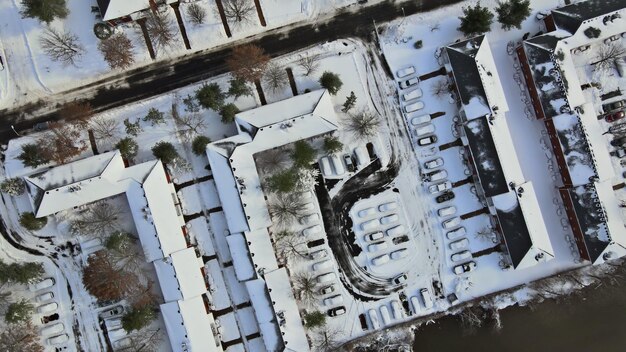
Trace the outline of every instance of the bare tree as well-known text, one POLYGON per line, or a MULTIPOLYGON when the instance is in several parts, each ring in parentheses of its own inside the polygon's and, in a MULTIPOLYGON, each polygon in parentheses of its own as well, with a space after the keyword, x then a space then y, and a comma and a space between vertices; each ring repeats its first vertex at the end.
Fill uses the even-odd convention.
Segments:
POLYGON ((195 25, 199 25, 204 23, 206 17, 206 13, 205 9, 196 3, 193 3, 188 6, 187 10, 187 14, 189 17, 191 23, 195 25))
POLYGON ((174 25, 167 11, 159 12, 161 11, 148 11, 149 14, 146 21, 146 27, 152 42, 156 50, 165 50, 174 43, 176 36, 174 25))
POLYGON ((280 194, 276 196, 275 200, 270 203, 269 207, 270 213, 275 225, 286 228, 296 220, 298 216, 302 215, 306 204, 302 198, 295 195, 285 194, 280 194))
POLYGON ((176 125, 176 131, 180 138, 187 142, 191 142, 196 136, 201 135, 203 130, 207 128, 205 120, 201 114, 192 112, 193 113, 181 114, 183 115, 178 114, 177 109, 173 108, 172 113, 173 118, 176 125))
POLYGON ((302 56, 298 61, 298 65, 303 68, 305 72, 304 71, 305 76, 308 76, 316 72, 319 68, 320 64, 319 59, 320 61, 320 55, 318 54, 313 54, 315 55, 306 56, 302 56))
POLYGON ((271 149, 257 154, 255 160, 258 168, 264 172, 271 172, 285 168, 289 162, 288 153, 281 149, 271 149))
POLYGON ((5 325, 0 333, 0 351, 18 351, 39 352, 43 352, 44 348, 40 343, 40 335, 34 326, 29 322, 22 323, 5 325))
POLYGON ((612 44, 602 45, 598 51, 594 62, 591 63, 595 71, 609 71, 613 69, 615 65, 614 60, 626 55, 626 48, 621 44, 612 44))
POLYGON ((119 133, 120 124, 118 120, 114 119, 109 119, 102 117, 96 117, 90 121, 90 128, 94 134, 95 138, 102 140, 105 142, 111 142, 118 139, 119 133))
POLYGON ((163 338, 163 334, 160 329, 156 329, 144 328, 145 329, 138 330, 128 335, 128 342, 127 346, 117 350, 121 352, 147 352, 156 351, 161 342, 163 338))
POLYGON ((154 291, 154 282, 148 279, 146 283, 136 282, 135 286, 131 287, 125 294, 124 298, 130 302, 133 308, 140 309, 142 308, 155 306, 157 302, 157 296, 154 291))
POLYGON ((233 48, 230 58, 227 59, 227 64, 230 70, 237 79, 254 83, 257 80, 261 79, 269 61, 269 57, 262 48, 251 44, 247 44, 233 48))
POLYGON ((342 332, 339 328, 328 326, 330 325, 324 325, 317 329, 316 330, 313 337, 313 344, 315 351, 324 352, 334 352, 340 345, 340 340, 342 332))
POLYGON ((93 108, 89 102, 84 102, 75 101, 64 104, 59 111, 59 114, 65 121, 80 125, 82 127, 86 127, 94 114, 93 108))
POLYGON ((85 51, 77 36, 69 32, 62 32, 49 27, 48 26, 40 38, 40 43, 43 49, 50 58, 51 60, 60 62, 66 65, 76 65, 77 60, 79 60, 85 51))
POLYGON ((380 116, 368 110, 364 109, 357 112, 348 114, 348 118, 344 122, 344 127, 358 139, 367 139, 375 136, 378 132, 378 128, 381 122, 380 116))
POLYGON ((270 63, 267 68, 264 74, 264 80, 266 84, 271 90, 274 93, 285 87, 288 83, 288 76, 286 70, 280 66, 275 63, 270 63))
POLYGON ((294 275, 292 279, 294 286, 294 290, 297 295, 299 300, 306 305, 310 305, 316 301, 316 286, 317 282, 316 281, 310 272, 301 272, 294 275))
POLYGON ((431 88, 431 93, 437 97, 441 99, 445 97, 449 94, 451 90, 450 85, 446 79, 440 79, 435 82, 431 88))
POLYGON ((121 267, 140 276, 143 276, 142 268, 146 262, 142 249, 138 244, 136 238, 125 232, 116 232, 107 238, 105 245, 108 250, 109 248, 109 254, 115 262, 117 266, 121 267))
POLYGON ((250 0, 224 0, 223 3, 224 9, 224 13, 227 19, 235 22, 235 24, 241 24, 239 23, 250 21, 252 16, 255 14, 256 10, 254 3, 250 0))
POLYGON ((276 253, 286 259, 290 259, 307 258, 306 245, 305 247, 306 242, 299 236, 289 231, 283 231, 276 233, 274 237, 276 253))
POLYGON ((42 156, 45 160, 51 160, 57 163, 62 164, 83 152, 87 148, 87 144, 82 138, 80 130, 76 125, 72 124, 51 123, 49 132, 37 140, 40 152, 42 156))
POLYGON ((91 237, 103 237, 119 229, 121 210, 107 202, 98 202, 93 204, 83 213, 82 213, 80 218, 72 222, 71 227, 72 232, 91 237))
POLYGON ((101 52, 105 60, 109 65, 111 69, 125 69, 131 66, 134 62, 133 42, 122 32, 121 33, 117 33, 108 38, 103 40, 98 44, 98 48, 101 52))
POLYGON ((485 318, 486 318, 485 310, 481 307, 471 306, 464 309, 459 315, 460 320, 462 325, 466 332, 471 333, 477 328, 482 326, 485 318))

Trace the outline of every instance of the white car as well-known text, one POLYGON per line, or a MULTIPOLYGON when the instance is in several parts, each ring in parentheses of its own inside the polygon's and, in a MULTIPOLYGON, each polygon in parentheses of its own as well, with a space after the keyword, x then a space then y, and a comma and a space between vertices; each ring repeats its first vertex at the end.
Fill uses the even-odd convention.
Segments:
POLYGON ((449 246, 450 249, 454 251, 458 251, 464 249, 466 249, 469 245, 469 241, 467 238, 463 238, 463 239, 458 240, 450 243, 449 246))
POLYGON ((456 207, 454 206, 447 206, 437 210, 437 213, 439 217, 447 217, 456 214, 456 207))
POLYGON ((424 162, 424 168, 427 169, 434 169, 440 167, 444 165, 444 160, 440 157, 438 157, 438 158, 424 162))
POLYGON ((334 154, 330 156, 330 160, 336 175, 340 176, 345 174, 346 171, 343 162, 341 158, 335 154, 334 154))
POLYGON ((370 322, 371 327, 374 331, 375 330, 380 328, 380 323, 378 317, 378 315, 375 309, 369 309, 368 314, 370 322))
POLYGON ((386 234, 391 237, 394 237, 398 235, 404 234, 406 231, 405 227, 403 225, 399 225, 397 226, 396 226, 386 230, 386 234))
POLYGON ((38 303, 42 303, 46 301, 50 300, 54 298, 54 296, 53 292, 46 292, 42 294, 41 294, 36 297, 36 302, 38 303))
POLYGON ((53 335, 57 335, 63 332, 64 330, 64 324, 62 323, 57 323, 44 327, 41 331, 41 335, 46 336, 53 335))
POLYGON ((393 315, 396 320, 404 318, 404 311, 401 306, 398 300, 392 300, 391 305, 393 315))
POLYGON ((46 340, 47 344, 52 345, 58 345, 66 342, 69 340, 69 336, 66 334, 62 334, 60 335, 59 335, 49 338, 46 340))
POLYGON ((412 78, 399 82, 399 86, 401 89, 405 89, 409 87, 413 86, 419 83, 419 78, 417 77, 412 77, 412 78))
POLYGON ((412 296, 410 299, 411 304, 414 315, 415 314, 419 313, 420 309, 420 305, 419 300, 417 296, 412 296))
POLYGON ((390 215, 385 216, 381 218, 380 219, 380 224, 382 225, 386 225, 394 223, 399 221, 399 216, 396 214, 392 214, 390 215))
POLYGON ((311 200, 312 198, 312 192, 310 191, 304 191, 300 193, 300 198, 306 200, 311 200))
POLYGON ((390 258, 393 260, 398 260, 404 258, 408 256, 409 252, 407 248, 401 248, 390 253, 390 258))
POLYGON ((384 255, 379 256, 372 259, 372 265, 377 266, 383 265, 389 262, 390 260, 390 258, 388 254, 384 254, 384 255))
POLYGON ((416 72, 414 67, 412 66, 408 66, 398 70, 396 74, 398 78, 403 78, 411 75, 415 73, 416 72))
POLYGON ((442 225, 444 229, 451 229, 459 225, 460 225, 461 220, 459 217, 455 217, 450 219, 442 221, 442 225))
POLYGON ((388 246, 386 242, 384 241, 380 241, 371 244, 367 246, 368 251, 371 252, 375 252, 383 250, 387 248, 388 246))
POLYGON ((378 219, 373 219, 368 221, 367 221, 360 224, 360 226, 361 230, 366 231, 372 230, 378 227, 379 225, 379 223, 378 219))
POLYGON ((391 323, 391 319, 389 311, 386 305, 382 305, 379 310, 381 315, 382 321, 384 325, 388 325, 391 323))
POLYGON ((384 236, 383 232, 379 232, 381 231, 377 232, 376 232, 365 235, 364 237, 366 241, 376 241, 381 239, 385 237, 384 236))
POLYGON ((447 178, 448 174, 446 170, 439 170, 429 173, 425 174, 423 179, 427 182, 434 182, 444 180, 447 178))
POLYGON ((343 301, 343 296, 340 294, 339 294, 324 299, 323 301, 325 306, 335 306, 342 303, 343 301))
POLYGON ((420 110, 424 108, 424 104, 422 101, 418 101, 404 106, 404 110, 406 113, 410 113, 415 111, 420 110))
POLYGON ((422 138, 418 139, 417 144, 420 146, 427 146, 436 143, 437 141, 438 140, 436 135, 432 135, 422 138))
POLYGON ((446 233, 446 236, 448 240, 456 240, 462 237, 466 236, 466 231, 464 227, 459 227, 458 229, 452 230, 446 233))
POLYGON ((319 225, 314 225, 314 226, 304 229, 302 233, 305 236, 309 236, 321 233, 322 231, 322 227, 319 225))
POLYGON ((55 284, 55 282, 54 278, 47 278, 35 284, 30 285, 28 289, 32 292, 35 292, 41 290, 51 287, 55 284))
POLYGON ((430 293, 427 288, 422 288, 420 291, 420 296, 421 294, 423 304, 426 309, 432 308, 433 306, 433 302, 430 293))
POLYGON ((393 279, 394 284, 400 285, 406 283, 408 279, 407 275, 405 273, 401 273, 403 274, 398 275, 395 277, 393 279))
POLYGON ((396 202, 387 202, 389 203, 384 203, 380 205, 379 204, 378 211, 381 212, 386 212, 391 211, 397 209, 398 205, 396 202))
POLYGON ((321 259, 327 257, 328 254, 326 249, 322 249, 309 253, 309 258, 313 260, 321 259))
POLYGON ((319 221, 319 216, 317 213, 313 213, 302 217, 298 219, 299 223, 302 225, 310 225, 314 223, 319 221))
POLYGON ((55 302, 51 302, 37 307, 37 312, 41 314, 45 314, 53 312, 57 310, 58 308, 58 304, 55 302))
POLYGON ((435 133, 435 125, 431 124, 427 124, 427 125, 422 126, 415 129, 415 133, 417 137, 418 138, 419 138, 435 133))
POLYGON ((321 171, 324 177, 331 176, 333 175, 329 157, 326 157, 326 156, 321 158, 319 162, 321 171))
POLYGON ((318 275, 316 278, 317 283, 326 283, 337 280, 336 279, 336 274, 333 272, 329 272, 327 273, 318 275))
POLYGON ((471 261, 466 263, 458 265, 453 268, 454 273, 458 275, 460 275, 464 273, 473 271, 475 269, 476 265, 475 261, 471 261))
POLYGON ((371 207, 360 210, 358 213, 358 216, 362 218, 365 218, 370 216, 376 214, 376 209, 372 207, 371 207))
POLYGON ((431 119, 430 115, 426 114, 422 115, 421 115, 413 117, 410 120, 411 125, 416 126, 423 124, 428 123, 432 120, 431 119))
POLYGON ((420 88, 416 88, 404 94, 403 93, 402 97, 405 102, 420 98, 422 95, 422 91, 420 88))
POLYGON ((459 252, 451 255, 451 260, 454 262, 458 262, 466 260, 472 258, 472 255, 470 251, 466 250, 459 252))
POLYGON ((326 260, 321 261, 313 264, 312 267, 313 271, 320 271, 332 268, 332 263, 334 263, 330 260, 326 259, 326 260))
POLYGON ((302 207, 301 211, 303 212, 307 212, 314 211, 315 209, 315 205, 313 203, 309 202, 310 203, 305 203, 302 207))
POLYGON ((429 192, 432 194, 443 192, 452 188, 452 185, 450 181, 440 183, 431 185, 428 188, 429 192))
POLYGON ((334 292, 335 291, 335 287, 332 283, 331 285, 326 286, 320 289, 319 291, 319 295, 326 295, 334 292))

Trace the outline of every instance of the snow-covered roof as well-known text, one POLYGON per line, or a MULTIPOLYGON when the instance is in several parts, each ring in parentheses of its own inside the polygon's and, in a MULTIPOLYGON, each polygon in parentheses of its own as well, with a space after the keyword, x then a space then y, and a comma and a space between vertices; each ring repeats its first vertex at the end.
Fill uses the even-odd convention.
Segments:
POLYGON ((309 347, 306 335, 294 296, 289 277, 284 267, 270 272, 266 272, 264 276, 278 321, 278 325, 281 332, 283 341, 286 349, 301 352, 308 351, 309 347))
POLYGON ((185 300, 166 303, 160 306, 163 317, 170 342, 173 351, 204 352, 222 351, 219 340, 215 338, 217 331, 212 316, 208 313, 204 302, 202 296, 199 296, 194 298, 185 300))
POLYGON ((337 119, 329 94, 325 89, 313 92, 271 104, 239 114, 236 119, 240 133, 236 136, 212 143, 207 146, 207 153, 219 194, 231 233, 250 231, 270 227, 271 221, 265 197, 263 192, 254 157, 257 153, 335 131, 337 127, 337 119), (273 115, 265 118, 259 117, 261 113, 273 115), (317 100, 317 104, 311 111, 311 103, 317 100), (293 106, 302 103, 306 108, 293 106), (258 123, 253 119, 260 119, 263 123, 258 123))
POLYGON ((155 267, 164 298, 166 302, 192 298, 207 292, 205 281, 201 268, 204 266, 202 260, 196 256, 195 248, 190 247, 180 251, 173 253, 168 257, 153 262, 155 267))
POLYGON ((626 7, 626 5, 623 0, 588 0, 582 1, 552 10, 551 13, 556 27, 567 31, 572 34, 576 33, 583 23, 585 23, 595 18, 603 17, 604 16, 620 10, 626 7))
POLYGON ((506 246, 514 268, 519 269, 531 266, 554 257, 554 253, 532 183, 527 182, 516 186, 515 190, 495 196, 492 198, 506 246))
POLYGON ((255 274, 255 271, 251 261, 250 254, 246 240, 242 234, 232 234, 226 237, 233 262, 233 264, 238 281, 245 281, 254 278, 255 274))
POLYGON ((266 228, 248 232, 245 235, 248 245, 250 253, 255 270, 270 271, 278 268, 274 248, 273 248, 268 230, 266 228))
POLYGON ((465 115, 468 120, 484 116, 489 114, 508 111, 508 107, 488 40, 485 34, 445 47, 447 55, 465 115))
POLYGON ((254 310, 255 316, 259 325, 260 332, 267 351, 283 351, 285 346, 282 341, 281 333, 276 322, 276 317, 272 303, 267 290, 266 282, 261 279, 255 279, 244 282, 249 294, 251 303, 254 310))
MULTIPOLYGON (((140 11, 145 10, 150 8, 149 0, 97 0, 97 1, 103 21, 111 20, 127 16, 140 11)), ((171 3, 179 0, 166 0, 157 2, 161 3, 165 2, 167 3, 171 3)))
POLYGON ((620 202, 616 197, 610 181, 596 182, 595 187, 600 202, 601 202, 606 218, 606 224, 610 236, 610 240, 609 244, 603 253, 599 256, 596 263, 610 259, 614 259, 626 255, 626 228, 622 218, 623 208, 620 207, 620 202))

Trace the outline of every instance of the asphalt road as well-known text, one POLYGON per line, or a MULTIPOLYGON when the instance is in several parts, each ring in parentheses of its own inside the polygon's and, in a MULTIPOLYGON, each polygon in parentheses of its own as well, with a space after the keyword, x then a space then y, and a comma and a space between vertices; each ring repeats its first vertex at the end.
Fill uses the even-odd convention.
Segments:
MULTIPOLYGON (((29 129, 37 122, 60 119, 55 108, 47 109, 45 113, 38 113, 42 104, 51 105, 81 97, 92 96, 88 100, 97 112, 103 111, 157 95, 227 72, 226 61, 235 42, 224 46, 200 52, 171 61, 156 63, 96 82, 52 96, 47 102, 33 103, 29 105, 0 110, 3 122, 0 127, 0 142, 5 143, 16 136, 11 128, 12 124, 18 132, 29 129)), ((459 2, 462 0, 436 0, 406 1, 402 2, 390 0, 381 3, 361 8, 357 10, 348 9, 321 23, 298 25, 276 29, 243 40, 260 46, 273 57, 283 55, 322 42, 335 40, 340 38, 357 36, 369 40, 373 32, 373 20, 379 25, 401 16, 430 11, 438 7, 459 2)))

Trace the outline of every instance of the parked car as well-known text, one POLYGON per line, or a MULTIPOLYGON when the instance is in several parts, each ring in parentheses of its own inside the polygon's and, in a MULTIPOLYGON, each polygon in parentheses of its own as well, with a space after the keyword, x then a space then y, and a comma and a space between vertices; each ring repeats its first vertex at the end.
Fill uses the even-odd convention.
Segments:
POLYGON ((414 67, 412 66, 408 66, 398 70, 396 74, 398 78, 403 78, 411 75, 415 73, 416 72, 414 67))
POLYGON ((406 283, 406 282, 408 279, 407 275, 405 273, 401 273, 403 274, 398 275, 395 277, 393 279, 394 284, 396 284, 398 285, 406 283))
POLYGON ((450 181, 447 181, 443 182, 431 185, 428 188, 429 192, 432 194, 443 192, 452 189, 452 185, 450 181))
POLYGON ((375 252, 383 250, 387 248, 388 246, 386 242, 384 241, 379 241, 368 245, 367 248, 369 252, 375 252))
POLYGON ((312 248, 320 246, 324 244, 325 243, 325 239, 324 238, 320 238, 315 240, 309 241, 307 243, 307 248, 312 248))
POLYGON ((409 252, 407 248, 401 248, 390 253, 390 258, 393 260, 397 260, 407 257, 409 252))
MULTIPOLYGON (((469 244, 469 240, 467 238, 463 238, 463 239, 458 240, 450 243, 449 246, 450 249, 454 251, 458 251, 463 249, 468 248, 469 244)), ((463 230, 465 229, 463 228, 462 228, 463 230)), ((456 231, 458 230, 453 230, 456 231)))
POLYGON ((372 262, 372 265, 377 266, 379 266, 388 263, 390 260, 390 258, 388 254, 383 254, 383 255, 373 258, 371 262, 372 262))
POLYGON ((422 91, 420 88, 416 88, 406 93, 402 94, 402 97, 405 102, 420 98, 422 95, 422 91))
POLYGON ((626 113, 623 111, 615 111, 617 112, 610 113, 605 116, 605 121, 608 122, 613 122, 621 119, 625 117, 626 115, 626 113))
POLYGON ((458 265, 453 268, 454 273, 458 275, 468 272, 470 272, 474 270, 476 266, 476 264, 474 261, 472 261, 458 265))
POLYGON ((620 138, 615 138, 612 140, 610 142, 611 145, 617 147, 622 146, 626 144, 626 137, 618 137, 620 138))
POLYGON ((316 281, 321 284, 324 283, 328 283, 336 280, 336 274, 333 272, 329 272, 327 273, 321 274, 316 277, 316 281))
POLYGON ((367 148, 363 146, 360 146, 354 149, 354 155, 356 159, 357 167, 360 168, 366 166, 369 162, 370 164, 371 160, 368 153, 367 148))
POLYGON ((340 294, 338 294, 324 299, 323 301, 324 305, 329 306, 334 306, 343 302, 343 296, 340 294))
POLYGON ((391 302, 391 306, 394 319, 398 320, 404 318, 404 311, 399 301, 397 300, 392 300, 391 302))
POLYGON ((334 170, 335 174, 339 176, 344 175, 346 171, 343 163, 341 159, 336 154, 332 154, 330 157, 331 164, 334 170))
POLYGON ((37 123, 33 126, 33 130, 36 132, 39 132, 47 130, 50 128, 50 121, 45 121, 43 122, 37 123))
POLYGON ((455 196, 454 192, 450 191, 447 191, 439 195, 435 198, 437 203, 442 203, 451 200, 455 198, 455 196))
POLYGON ((379 226, 379 222, 378 219, 371 219, 373 220, 369 220, 362 223, 360 225, 361 230, 365 231, 372 230, 378 227, 379 226))
POLYGON ((450 293, 446 298, 451 305, 455 305, 459 303, 459 300, 456 294, 454 293, 450 293))
POLYGON ((58 304, 55 302, 49 302, 51 303, 44 304, 38 307, 37 308, 37 312, 41 314, 47 314, 56 311, 58 308, 58 304))
POLYGON ((444 165, 444 160, 440 157, 424 162, 424 168, 428 170, 434 169, 440 167, 444 165))
POLYGON ((348 171, 351 172, 355 171, 355 167, 354 163, 350 154, 344 154, 343 157, 345 165, 348 171))
POLYGON ((394 237, 398 235, 405 234, 406 232, 406 230, 404 226, 402 225, 398 225, 386 230, 386 234, 391 237, 394 237))
POLYGON ((375 330, 380 328, 380 323, 378 317, 378 315, 375 309, 369 309, 368 311, 368 315, 370 323, 371 328, 375 330))
POLYGON ((327 259, 313 264, 312 267, 313 271, 320 271, 332 268, 333 261, 327 259))
POLYGON ((610 112, 614 110, 622 109, 626 107, 626 100, 621 100, 610 103, 604 104, 603 107, 604 112, 606 113, 610 112))
POLYGON ((112 343, 114 350, 119 350, 130 347, 132 343, 132 342, 131 338, 127 337, 124 337, 124 338, 117 340, 116 341, 112 343))
POLYGON ((433 303, 431 295, 427 288, 424 288, 420 289, 420 294, 422 298, 422 302, 425 308, 428 309, 432 308, 433 307, 433 303))
POLYGON ((309 253, 309 258, 313 260, 321 259, 327 257, 328 254, 326 249, 319 249, 321 250, 314 251, 309 253))
POLYGON ((391 322, 391 317, 388 309, 386 305, 382 305, 379 310, 381 315, 382 321, 384 325, 389 325, 391 322))
POLYGON ((41 303, 50 300, 54 298, 54 296, 53 292, 46 292, 37 296, 36 297, 36 302, 41 303))
POLYGON ((448 174, 446 170, 438 170, 428 173, 426 173, 423 178, 425 182, 434 182, 444 180, 447 178, 448 174))
POLYGON ((438 140, 436 135, 432 135, 422 138, 418 139, 417 143, 418 143, 419 146, 425 146, 433 144, 437 142, 437 140, 438 140))
POLYGON ((299 223, 302 225, 310 225, 314 223, 319 221, 319 214, 315 213, 311 214, 309 214, 298 219, 299 223))
POLYGON ((456 207, 454 206, 447 206, 437 210, 437 213, 439 217, 447 217, 456 214, 456 207))
POLYGON ((396 202, 387 202, 389 203, 384 203, 378 206, 378 211, 381 212, 385 212, 392 211, 396 209, 397 209, 398 205, 396 202))
POLYGON ((396 214, 391 214, 380 218, 380 224, 382 225, 386 225, 394 223, 399 221, 399 216, 396 214))
POLYGON ((419 313, 420 309, 420 305, 419 300, 417 296, 412 296, 410 299, 411 304, 412 308, 413 314, 415 314, 419 313))
POLYGON ((39 282, 31 285, 29 286, 29 290, 32 292, 40 291, 41 290, 51 287, 55 284, 55 279, 50 277, 51 278, 46 278, 39 282))
POLYGON ((319 292, 320 295, 326 295, 335 292, 335 285, 331 284, 331 285, 326 286, 320 289, 319 292))
POLYGON ((406 113, 410 113, 415 111, 420 110, 424 108, 424 104, 422 101, 418 101, 404 106, 404 110, 406 113))
POLYGON ((415 133, 418 139, 419 138, 426 136, 435 132, 435 125, 434 125, 430 123, 420 127, 415 128, 415 133))
POLYGON ((321 172, 324 177, 331 176, 333 175, 333 172, 331 166, 329 157, 325 156, 320 159, 319 163, 321 172))
POLYGON ((396 237, 395 236, 392 240, 392 243, 395 245, 399 245, 399 244, 408 242, 409 240, 409 239, 407 235, 401 235, 396 237))
POLYGON ((376 241, 381 239, 385 237, 384 236, 383 232, 379 232, 381 231, 377 232, 376 232, 365 235, 364 237, 366 241, 376 241))
POLYGON ((451 255, 451 260, 454 262, 458 262, 472 258, 472 254, 470 251, 466 250, 459 252, 451 255))
POLYGON ((319 225, 316 225, 312 226, 303 230, 302 233, 305 236, 310 236, 321 233, 322 231, 322 227, 319 225))
POLYGON ((121 305, 117 305, 110 308, 106 309, 99 313, 99 317, 102 319, 106 319, 122 315, 124 312, 124 307, 121 305))
POLYGON ((68 341, 69 340, 69 336, 66 334, 63 334, 59 335, 49 338, 46 340, 47 344, 52 345, 57 345, 62 344, 68 341))
POLYGON ((357 214, 359 217, 364 218, 377 214, 377 212, 375 208, 373 207, 369 207, 359 211, 357 214))
POLYGON ((41 336, 57 335, 63 332, 64 330, 64 324, 62 323, 57 323, 44 327, 41 331, 41 336))
POLYGON ((405 89, 415 85, 419 83, 419 78, 417 77, 412 77, 412 78, 405 80, 399 82, 399 86, 401 89, 405 89))
POLYGON ((453 217, 455 218, 448 219, 443 221, 442 224, 443 228, 446 229, 451 229, 459 225, 460 225, 461 219, 458 217, 453 217))
POLYGON ((459 227, 459 228, 447 232, 446 234, 446 238, 449 240, 456 240, 462 237, 466 236, 466 229, 463 227, 459 227))
POLYGON ((332 308, 327 311, 328 316, 333 317, 334 317, 345 314, 346 313, 346 309, 345 306, 341 306, 333 308, 332 308))
POLYGON ((429 123, 431 120, 431 116, 427 114, 423 114, 425 115, 421 115, 413 117, 410 120, 411 125, 416 126, 418 126, 422 124, 429 123))

